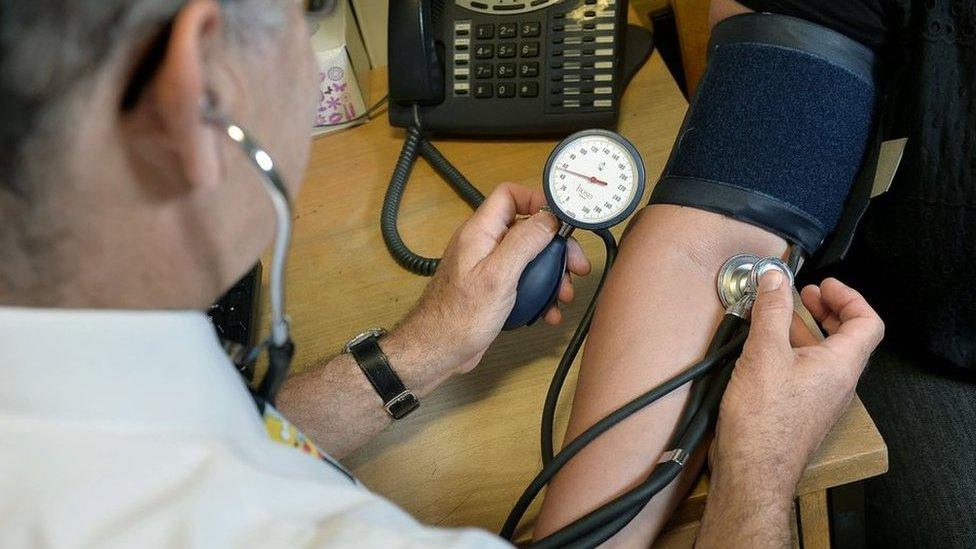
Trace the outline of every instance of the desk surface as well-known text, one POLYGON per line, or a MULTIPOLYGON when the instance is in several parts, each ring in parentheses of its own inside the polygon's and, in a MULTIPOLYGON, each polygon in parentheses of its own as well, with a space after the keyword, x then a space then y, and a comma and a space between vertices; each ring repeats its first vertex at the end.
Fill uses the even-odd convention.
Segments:
MULTIPOLYGON (((542 403, 553 370, 597 282, 602 262, 602 247, 597 238, 586 234, 579 237, 597 271, 577 283, 577 301, 565 313, 566 320, 561 327, 536 326, 501 335, 474 372, 451 380, 428 397, 416 413, 393 426, 345 461, 367 486, 391 499, 426 523, 445 525, 478 525, 497 532, 515 498, 540 467, 539 428, 542 403)), ((297 202, 293 252, 288 270, 290 306, 298 352, 294 367, 299 371, 337 353, 346 340, 368 326, 393 326, 417 300, 427 280, 400 269, 384 248, 378 224, 382 198, 403 139, 403 131, 391 128, 383 115, 362 126, 318 138, 313 145, 307 178, 297 202)), ((657 180, 688 105, 656 53, 630 84, 623 99, 619 130, 635 142, 646 163, 649 182, 657 180)), ((886 447, 860 402, 855 401, 806 473, 799 490, 803 493, 878 475, 887 468, 886 447)), ((442 152, 486 194, 501 181, 513 181, 537 187, 545 160, 556 140, 541 139, 516 141, 437 140, 442 152)), ((405 239, 419 253, 438 256, 455 229, 471 212, 424 162, 418 162, 404 198, 400 224, 405 239)), ((703 503, 708 481, 702 481, 676 517, 693 516, 703 503)), ((565 426, 575 380, 575 368, 565 390, 557 418, 565 426)), ((387 85, 384 71, 372 74, 372 98, 383 97, 387 85)))

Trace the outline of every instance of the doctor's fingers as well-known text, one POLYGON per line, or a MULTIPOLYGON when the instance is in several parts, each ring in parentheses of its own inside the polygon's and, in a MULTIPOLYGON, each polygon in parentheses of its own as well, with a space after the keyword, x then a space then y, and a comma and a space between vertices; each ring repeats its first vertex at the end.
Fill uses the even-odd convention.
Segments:
POLYGON ((783 274, 777 271, 769 271, 760 280, 759 290, 752 308, 749 333, 739 362, 737 367, 753 368, 782 367, 794 357, 790 343, 790 331, 793 318, 793 307, 791 286, 787 283, 783 274))
POLYGON ((512 183, 502 183, 494 190, 474 213, 458 230, 452 246, 467 265, 471 267, 493 252, 501 243, 510 229, 517 223, 516 217, 524 212, 537 212, 544 201, 544 195, 540 192, 534 191, 526 187, 512 183))
POLYGON ((499 241, 515 220, 517 215, 531 215, 537 212, 545 203, 545 195, 540 191, 531 189, 525 186, 510 182, 505 182, 498 185, 489 195, 473 214, 468 223, 476 225, 490 235, 495 241, 499 241))
POLYGON ((561 322, 563 318, 561 310, 556 306, 554 306, 547 310, 543 318, 544 322, 548 324, 553 326, 557 325, 561 322))
POLYGON ((578 241, 574 238, 568 239, 567 263, 567 267, 570 273, 580 276, 586 276, 591 270, 591 264, 578 241))
POLYGON ((561 280, 557 295, 558 301, 562 303, 569 303, 574 299, 575 291, 571 275, 568 273, 564 273, 561 280))
POLYGON ((493 250, 480 262, 479 267, 488 273, 503 288, 514 290, 522 272, 529 263, 552 242, 558 228, 558 220, 550 213, 542 211, 527 218, 516 221, 493 250))
POLYGON ((835 279, 827 279, 821 284, 820 291, 821 301, 831 312, 823 323, 829 334, 823 344, 835 352, 854 361, 865 362, 883 338, 885 327, 881 318, 859 293, 835 279))

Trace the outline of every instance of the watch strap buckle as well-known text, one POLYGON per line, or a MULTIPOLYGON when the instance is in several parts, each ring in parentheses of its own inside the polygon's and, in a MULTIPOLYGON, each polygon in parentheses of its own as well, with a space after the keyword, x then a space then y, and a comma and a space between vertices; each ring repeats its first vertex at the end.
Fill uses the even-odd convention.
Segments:
POLYGON ((408 415, 420 406, 419 400, 409 390, 405 390, 384 404, 384 408, 391 417, 398 420, 408 415))

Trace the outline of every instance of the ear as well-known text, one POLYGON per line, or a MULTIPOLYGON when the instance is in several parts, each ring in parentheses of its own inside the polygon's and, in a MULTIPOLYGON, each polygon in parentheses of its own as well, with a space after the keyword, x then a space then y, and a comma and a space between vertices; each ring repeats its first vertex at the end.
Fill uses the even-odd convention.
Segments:
POLYGON ((166 148, 175 155, 186 181, 193 186, 215 186, 220 179, 219 130, 203 118, 205 101, 214 93, 213 75, 208 74, 208 69, 214 70, 215 56, 219 53, 222 36, 222 16, 220 7, 215 0, 191 0, 178 12, 171 26, 171 32, 157 73, 147 90, 145 107, 153 110, 166 148))

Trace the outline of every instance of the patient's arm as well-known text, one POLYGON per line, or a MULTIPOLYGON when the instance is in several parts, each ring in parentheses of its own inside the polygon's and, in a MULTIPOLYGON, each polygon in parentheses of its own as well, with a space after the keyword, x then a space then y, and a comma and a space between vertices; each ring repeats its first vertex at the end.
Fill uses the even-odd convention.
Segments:
MULTIPOLYGON (((716 272, 731 255, 744 252, 781 257, 785 252, 786 241, 763 229, 700 210, 658 205, 646 209, 623 240, 619 261, 610 275, 600 300, 584 356, 566 439, 572 439, 611 411, 700 359, 722 313, 715 289, 716 272)), ((534 532, 537 538, 550 533, 646 479, 666 448, 687 396, 687 386, 610 430, 570 461, 552 483, 534 532)), ((653 499, 639 517, 610 542, 647 545, 655 536, 700 469, 703 455, 686 465, 683 477, 653 499)), ((715 475, 716 490, 725 490, 710 509, 711 541, 720 543, 729 526, 736 526, 735 517, 721 507, 735 491, 735 475, 715 475)), ((749 10, 732 0, 712 0, 710 15, 711 24, 749 10)), ((728 93, 744 82, 733 78, 711 82, 728 93)), ((789 169, 770 173, 798 185, 813 184, 793 178, 789 169)), ((850 104, 870 109, 874 90, 850 104)), ((870 76, 861 73, 857 87, 875 89, 870 76)), ((751 461, 737 455, 725 461, 728 466, 751 461)), ((695 162, 707 162, 701 141, 695 162)), ((868 131, 869 119, 860 120, 857 132, 868 131)), ((835 123, 827 114, 818 119, 819 110, 809 118, 835 123)), ((804 131, 822 132, 828 125, 815 125, 804 131)), ((753 95, 740 94, 742 102, 756 101, 753 95)), ((735 124, 742 118, 728 113, 727 121, 735 124)), ((714 155, 736 154, 735 150, 714 151, 714 155)), ((792 488, 787 481, 786 501, 792 496, 792 488)), ((806 462, 800 458, 796 478, 806 462)), ((855 177, 845 171, 835 177, 855 177)), ((792 73, 779 71, 789 81, 792 73)), ((816 3, 811 1, 810 11, 816 11, 816 3)), ((782 416, 769 416, 782 423, 782 416)))
MULTIPOLYGON (((733 254, 745 252, 782 257, 786 250, 785 241, 760 228, 705 211, 670 205, 651 205, 634 220, 622 242, 619 259, 608 277, 585 349, 566 439, 570 440, 616 408, 690 365, 702 356, 723 311, 715 290, 715 277, 720 266, 733 254)), ((644 480, 659 459, 668 442, 687 395, 687 387, 650 406, 604 434, 577 455, 551 483, 534 534, 541 538, 644 480)), ((681 478, 656 497, 634 521, 612 541, 633 545, 653 539, 700 469, 702 455, 687 466, 681 478)))

